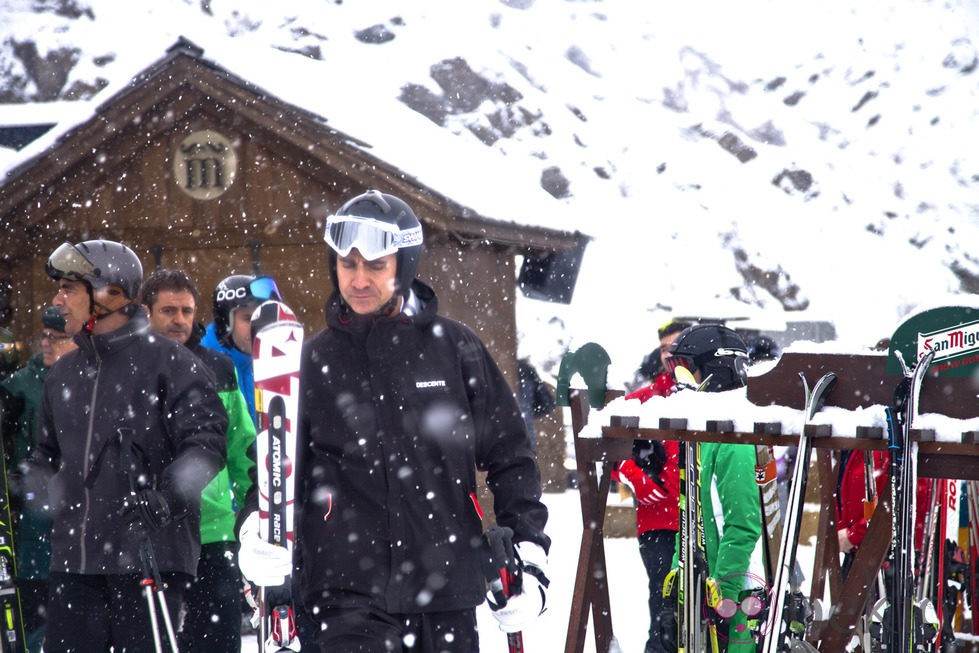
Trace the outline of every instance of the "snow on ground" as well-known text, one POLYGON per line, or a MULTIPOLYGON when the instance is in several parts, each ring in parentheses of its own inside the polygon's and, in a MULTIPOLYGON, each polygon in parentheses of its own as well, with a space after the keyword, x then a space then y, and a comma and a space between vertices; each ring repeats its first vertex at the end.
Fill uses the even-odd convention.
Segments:
MULTIPOLYGON (((549 561, 551 585, 548 595, 549 609, 535 625, 523 632, 526 651, 546 653, 563 650, 566 640, 582 530, 579 494, 575 489, 560 493, 543 494, 543 499, 550 513, 547 531, 552 539, 549 561)), ((641 653, 645 644, 648 625, 647 582, 636 539, 632 538, 605 538, 605 545, 613 630, 622 653, 641 653)), ((506 651, 506 636, 499 630, 487 607, 484 603, 477 610, 481 652, 506 651)), ((812 569, 811 546, 802 546, 799 550, 800 561, 804 569, 812 569)), ((257 653, 258 649, 254 636, 245 636, 241 653, 257 653)), ((593 628, 589 625, 584 652, 595 653, 593 628)), ((614 494, 609 500, 610 504, 618 502, 614 494)))

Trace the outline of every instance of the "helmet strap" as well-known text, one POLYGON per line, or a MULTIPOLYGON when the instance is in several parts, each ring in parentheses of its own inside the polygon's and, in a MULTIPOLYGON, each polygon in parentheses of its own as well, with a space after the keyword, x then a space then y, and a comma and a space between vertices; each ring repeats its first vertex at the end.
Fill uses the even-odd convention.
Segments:
POLYGON ((119 312, 123 312, 131 317, 132 312, 126 310, 136 306, 136 304, 127 298, 121 293, 116 294, 103 291, 95 291, 89 287, 90 307, 90 318, 82 329, 87 332, 92 332, 96 322, 119 312), (117 297, 121 297, 123 301, 120 303, 116 302, 96 301, 96 293, 114 300, 117 297))

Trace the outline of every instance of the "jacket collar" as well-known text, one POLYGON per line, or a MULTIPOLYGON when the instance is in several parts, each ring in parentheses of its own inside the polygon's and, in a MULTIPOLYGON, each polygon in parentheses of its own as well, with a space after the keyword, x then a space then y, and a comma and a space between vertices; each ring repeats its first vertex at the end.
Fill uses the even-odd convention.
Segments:
POLYGON ((407 299, 401 312, 393 315, 374 315, 364 316, 354 313, 343 300, 339 292, 335 290, 328 300, 325 309, 327 325, 331 328, 352 332, 366 332, 376 324, 401 323, 409 323, 421 326, 426 325, 434 319, 438 307, 437 298, 433 289, 428 285, 416 278, 413 282, 407 299))
POLYGON ((140 336, 149 332, 148 318, 142 313, 138 313, 122 326, 115 330, 105 334, 95 335, 80 334, 75 336, 75 340, 81 349, 100 358, 110 356, 130 344, 140 336))

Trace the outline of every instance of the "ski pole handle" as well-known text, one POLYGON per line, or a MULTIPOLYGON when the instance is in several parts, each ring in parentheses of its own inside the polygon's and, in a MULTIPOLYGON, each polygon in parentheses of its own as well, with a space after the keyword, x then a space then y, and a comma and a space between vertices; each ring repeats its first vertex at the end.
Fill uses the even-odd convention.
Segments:
POLYGON ((484 533, 484 545, 483 572, 495 602, 501 607, 506 605, 508 597, 519 592, 520 588, 520 578, 514 552, 512 539, 514 531, 507 527, 493 526, 484 533))

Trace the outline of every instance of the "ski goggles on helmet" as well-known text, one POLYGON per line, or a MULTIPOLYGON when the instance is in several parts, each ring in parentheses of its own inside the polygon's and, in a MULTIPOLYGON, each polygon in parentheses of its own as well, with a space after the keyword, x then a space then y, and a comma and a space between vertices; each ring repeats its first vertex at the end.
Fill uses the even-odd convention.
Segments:
POLYGON ((681 354, 673 354, 665 359, 665 365, 668 372, 676 378, 676 369, 680 367, 684 368, 691 373, 695 372, 698 368, 698 367, 693 357, 688 356, 681 354))
POLYGON ((281 297, 274 280, 270 277, 259 277, 249 282, 249 291, 251 295, 257 299, 264 301, 272 299, 281 301, 281 297))
POLYGON ((372 219, 353 216, 331 216, 327 218, 324 240, 339 256, 346 258, 355 247, 366 260, 375 260, 383 256, 396 253, 399 249, 423 244, 422 228, 419 226, 403 230, 396 225, 372 219))
POLYGON ((765 607, 764 603, 761 597, 752 594, 743 599, 740 604, 732 599, 728 598, 721 599, 715 608, 715 612, 722 618, 727 619, 731 619, 737 614, 739 610, 749 617, 755 617, 759 615, 764 611, 765 607))
POLYGON ((56 279, 68 279, 74 281, 81 281, 98 276, 99 270, 71 243, 65 242, 57 248, 49 257, 44 269, 49 276, 56 279))

